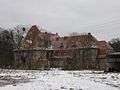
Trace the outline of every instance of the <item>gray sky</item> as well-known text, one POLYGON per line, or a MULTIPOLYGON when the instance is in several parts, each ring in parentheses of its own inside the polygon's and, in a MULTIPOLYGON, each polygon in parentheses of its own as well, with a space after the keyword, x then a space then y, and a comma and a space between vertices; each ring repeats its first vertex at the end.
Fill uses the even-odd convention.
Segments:
POLYGON ((54 33, 58 32, 61 35, 67 35, 72 32, 80 32, 78 33, 86 32, 90 32, 99 40, 111 40, 111 38, 116 37, 120 37, 120 12, 120 0, 0 0, 0 27, 8 28, 12 28, 17 25, 20 24, 26 25, 27 24, 36 24, 50 32, 54 32, 54 33))

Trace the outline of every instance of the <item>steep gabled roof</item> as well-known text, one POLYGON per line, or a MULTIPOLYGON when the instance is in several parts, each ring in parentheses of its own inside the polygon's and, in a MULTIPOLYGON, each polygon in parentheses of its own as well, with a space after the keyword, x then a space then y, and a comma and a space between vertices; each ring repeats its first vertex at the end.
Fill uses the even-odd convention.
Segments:
POLYGON ((97 42, 98 48, 103 49, 114 49, 105 41, 99 41, 97 42))
MULTIPOLYGON (((58 34, 48 33, 48 32, 41 32, 36 25, 33 25, 28 32, 27 35, 26 34, 25 41, 27 41, 30 47, 38 49, 45 47, 45 44, 48 44, 48 42, 50 42, 51 39, 53 39, 54 37, 59 37, 59 35, 58 34)), ((49 43, 50 44, 50 43, 49 43)), ((50 45, 49 46, 50 46, 50 45)))
POLYGON ((98 53, 98 58, 102 58, 101 59, 106 57, 107 53, 108 53, 107 50, 109 50, 114 49, 105 41, 98 41, 97 44, 99 49, 100 49, 98 53))
POLYGON ((24 38, 27 40, 32 40, 36 38, 34 37, 37 37, 40 32, 37 26, 35 25, 33 25, 28 32, 26 37, 24 38))

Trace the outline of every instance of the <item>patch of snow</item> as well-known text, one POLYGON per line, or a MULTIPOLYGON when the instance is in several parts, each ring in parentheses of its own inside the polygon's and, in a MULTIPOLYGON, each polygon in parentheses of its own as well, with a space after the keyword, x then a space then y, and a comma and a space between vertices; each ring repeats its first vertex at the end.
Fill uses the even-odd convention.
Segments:
MULTIPOLYGON (((23 83, 25 82, 17 83, 11 83, 11 84, 0 87, 0 90, 120 90, 120 83, 119 78, 120 80, 120 74, 118 73, 108 73, 106 74, 101 71, 87 71, 89 70, 81 71, 64 71, 57 69, 52 69, 48 71, 30 70, 7 70, 1 69, 0 72, 0 77, 4 77, 8 76, 15 79, 29 79, 29 82, 23 83)), ((0 83, 2 83, 1 81, 0 83)))

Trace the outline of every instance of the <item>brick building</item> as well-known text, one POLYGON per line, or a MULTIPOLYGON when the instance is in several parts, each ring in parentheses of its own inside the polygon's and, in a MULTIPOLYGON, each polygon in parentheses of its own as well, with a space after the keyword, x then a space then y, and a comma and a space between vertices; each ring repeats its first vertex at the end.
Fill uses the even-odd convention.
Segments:
MULTIPOLYGON (((104 69, 105 67, 105 58, 107 54, 113 50, 111 46, 107 43, 104 41, 99 41, 93 36, 89 33, 82 35, 72 36, 68 36, 60 37, 57 32, 56 34, 45 32, 41 32, 34 24, 34 27, 33 25, 29 31, 28 31, 27 35, 24 40, 21 47, 21 51, 24 51, 25 53, 31 50, 33 54, 31 58, 30 57, 31 61, 40 62, 46 61, 48 63, 45 65, 49 65, 51 67, 60 67, 63 69, 104 69), (44 52, 44 54, 40 54, 43 52, 44 52)), ((29 53, 27 54, 31 56, 29 53)))
POLYGON ((51 63, 51 66, 60 67, 62 67, 64 69, 104 69, 105 67, 105 58, 107 54, 108 53, 112 51, 113 50, 111 46, 107 43, 104 41, 98 41, 95 37, 90 34, 92 33, 89 33, 87 34, 75 36, 69 36, 61 37, 57 37, 56 40, 54 40, 52 44, 53 46, 54 52, 53 50, 53 55, 51 63))

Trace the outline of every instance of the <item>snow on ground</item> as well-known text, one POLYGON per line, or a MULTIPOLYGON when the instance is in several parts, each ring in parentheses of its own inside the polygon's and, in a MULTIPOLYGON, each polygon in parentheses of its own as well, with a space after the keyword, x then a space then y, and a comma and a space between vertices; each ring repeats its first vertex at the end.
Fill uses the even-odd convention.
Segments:
POLYGON ((68 71, 64 71, 57 69, 52 69, 48 71, 30 70, 10 70, 0 69, 0 90, 120 90, 120 74, 118 73, 104 73, 101 71, 68 71))

